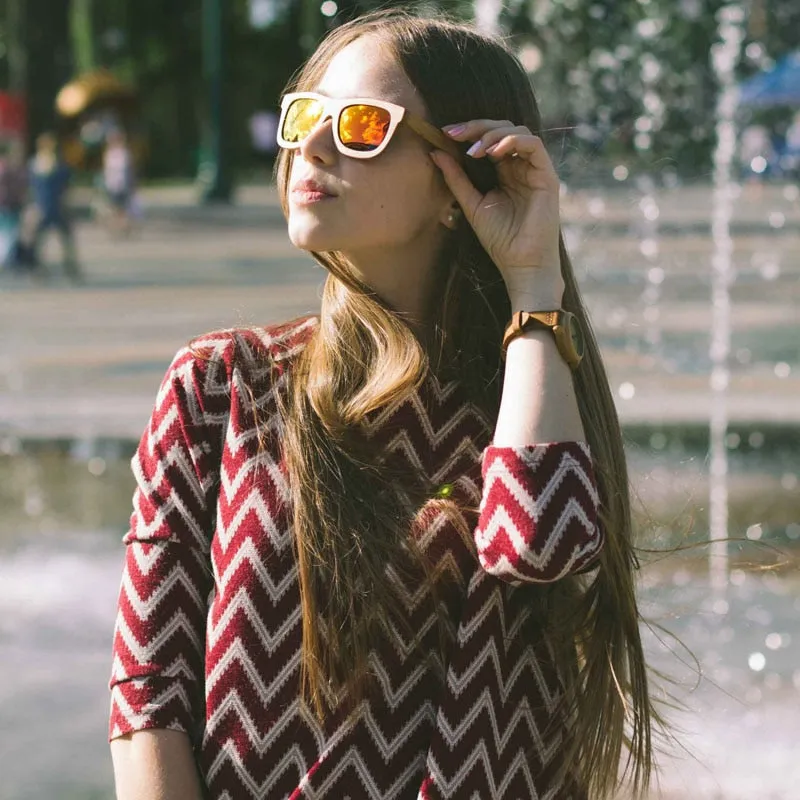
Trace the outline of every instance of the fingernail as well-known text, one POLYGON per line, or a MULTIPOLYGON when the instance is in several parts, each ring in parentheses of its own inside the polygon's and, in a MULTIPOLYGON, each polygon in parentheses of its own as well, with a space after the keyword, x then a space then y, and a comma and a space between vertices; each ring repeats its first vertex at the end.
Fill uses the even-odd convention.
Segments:
POLYGON ((455 136, 459 135, 465 131, 467 125, 461 124, 460 125, 450 126, 445 126, 444 130, 448 135, 455 136))
POLYGON ((482 144, 480 140, 478 140, 467 150, 466 155, 470 156, 474 156, 479 150, 482 144))

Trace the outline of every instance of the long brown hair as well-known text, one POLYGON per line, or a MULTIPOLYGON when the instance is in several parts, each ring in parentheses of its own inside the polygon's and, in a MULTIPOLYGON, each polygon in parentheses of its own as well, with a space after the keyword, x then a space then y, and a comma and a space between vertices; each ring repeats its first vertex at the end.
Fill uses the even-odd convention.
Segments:
MULTIPOLYGON (((386 564, 420 567, 408 546, 409 525, 430 487, 400 482, 371 450, 360 431, 372 411, 403 399, 421 383, 429 371, 458 375, 470 400, 492 420, 497 418, 502 377, 500 342, 511 309, 502 277, 463 218, 441 253, 430 309, 431 340, 424 345, 400 317, 355 277, 342 253, 312 253, 329 272, 323 292, 319 327, 294 365, 288 391, 278 398, 285 423, 285 453, 292 489, 303 621, 302 694, 322 717, 341 694, 361 698, 369 681, 368 656, 383 621, 398 618, 398 599, 385 576, 386 564)), ((616 789, 622 748, 630 755, 620 782, 631 772, 633 792, 647 790, 653 765, 652 723, 664 724, 650 699, 635 593, 636 558, 632 541, 628 479, 620 427, 599 349, 584 308, 562 238, 561 267, 566 285, 563 306, 577 315, 586 335, 586 355, 575 375, 576 394, 596 472, 606 541, 595 576, 572 576, 528 592, 563 663, 566 686, 563 711, 574 722, 564 762, 595 797, 606 797, 616 789)), ((456 21, 393 10, 369 14, 332 31, 287 87, 286 92, 313 89, 336 53, 360 36, 376 33, 422 96, 431 122, 437 125, 477 118, 508 119, 543 134, 536 98, 525 70, 503 43, 456 21)), ((284 213, 288 216, 287 190, 293 154, 284 150, 277 160, 276 175, 284 213)), ((467 173, 481 191, 489 190, 495 175, 485 159, 466 164, 467 173)))

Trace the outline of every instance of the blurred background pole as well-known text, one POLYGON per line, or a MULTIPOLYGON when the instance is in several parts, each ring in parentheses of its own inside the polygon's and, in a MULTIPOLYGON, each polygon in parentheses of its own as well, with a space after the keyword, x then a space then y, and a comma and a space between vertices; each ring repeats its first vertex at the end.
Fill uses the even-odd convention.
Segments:
POLYGON ((227 148, 226 123, 223 105, 223 80, 225 65, 225 10, 226 0, 202 0, 203 24, 203 70, 206 98, 206 111, 204 117, 200 161, 197 179, 200 189, 200 200, 205 203, 230 201, 232 188, 227 148))
POLYGON ((8 88, 11 93, 25 96, 27 89, 27 60, 25 10, 25 0, 7 0, 8 55, 8 67, 9 73, 8 88))
POLYGON ((73 65, 75 73, 83 73, 92 70, 95 65, 95 54, 92 13, 93 0, 71 0, 70 9, 70 33, 72 44, 73 65))
POLYGON ((300 7, 300 12, 301 16, 300 23, 300 46, 305 57, 310 56, 316 47, 322 37, 324 31, 323 20, 320 8, 320 0, 301 0, 300 7))

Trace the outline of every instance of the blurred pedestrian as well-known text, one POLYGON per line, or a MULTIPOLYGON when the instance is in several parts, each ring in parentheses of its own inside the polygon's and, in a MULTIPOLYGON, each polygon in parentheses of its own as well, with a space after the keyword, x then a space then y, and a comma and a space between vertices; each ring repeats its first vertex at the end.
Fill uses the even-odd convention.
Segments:
POLYGON ((108 202, 111 208, 111 227, 118 232, 127 233, 131 230, 132 214, 132 207, 135 185, 133 159, 124 131, 120 129, 112 129, 106 139, 106 145, 103 157, 103 184, 108 202))
POLYGON ((0 262, 5 267, 13 269, 17 266, 21 219, 27 196, 28 182, 22 142, 12 141, 3 143, 0 147, 0 262))
POLYGON ((54 228, 61 240, 62 254, 62 266, 65 274, 75 282, 81 278, 76 253, 72 225, 66 200, 71 177, 71 170, 61 157, 58 141, 54 133, 46 132, 39 136, 36 143, 36 152, 30 163, 29 176, 33 197, 35 214, 32 234, 22 250, 22 260, 36 270, 42 270, 41 249, 45 233, 54 228))

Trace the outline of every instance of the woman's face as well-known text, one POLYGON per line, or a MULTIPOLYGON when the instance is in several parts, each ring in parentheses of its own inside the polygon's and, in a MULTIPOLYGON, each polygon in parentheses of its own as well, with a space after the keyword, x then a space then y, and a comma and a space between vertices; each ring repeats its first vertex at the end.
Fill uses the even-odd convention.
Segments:
MULTIPOLYGON (((403 263, 413 271, 415 260, 429 261, 446 232, 444 228, 453 199, 438 170, 428 156, 432 146, 404 125, 399 126, 386 149, 373 159, 356 159, 338 153, 333 140, 332 121, 329 117, 318 125, 295 152, 290 175, 288 232, 292 243, 298 248, 316 252, 341 251, 368 281, 376 271, 390 269, 388 262, 403 263), (301 180, 314 180, 337 196, 306 205, 292 189, 301 180)), ((333 58, 320 83, 312 90, 334 98, 356 97, 382 99, 404 106, 409 112, 425 116, 425 108, 420 96, 384 45, 375 37, 364 36, 348 45, 333 58)))

